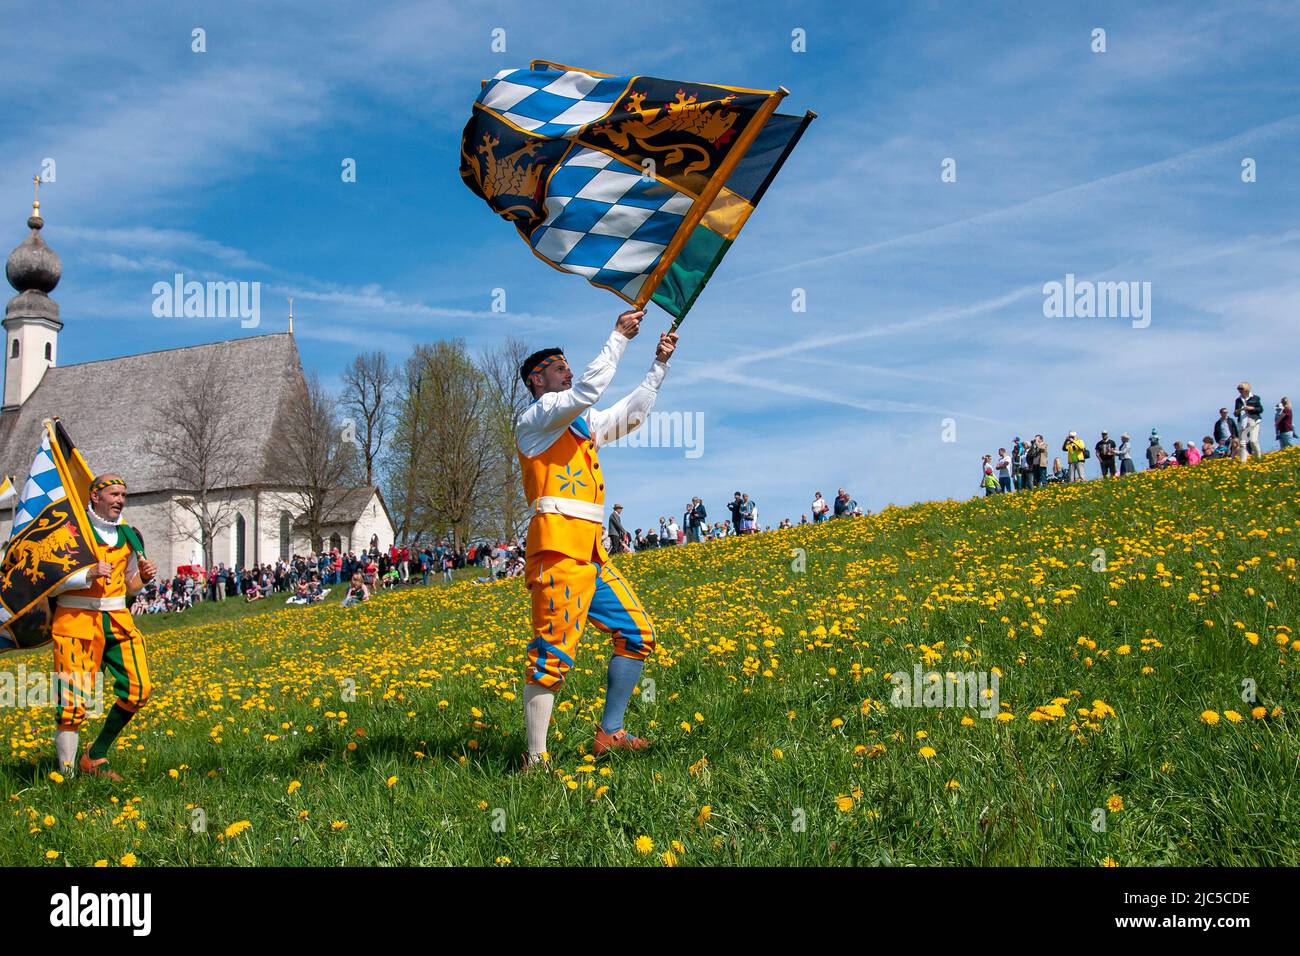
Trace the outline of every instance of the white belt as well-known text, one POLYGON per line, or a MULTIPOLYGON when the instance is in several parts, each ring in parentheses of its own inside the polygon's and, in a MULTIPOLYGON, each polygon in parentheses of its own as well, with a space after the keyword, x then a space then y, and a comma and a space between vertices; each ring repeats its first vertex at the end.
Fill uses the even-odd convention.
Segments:
POLYGON ((533 503, 533 513, 538 514, 554 513, 600 524, 604 524, 604 509, 602 504, 552 496, 542 496, 533 503))
POLYGON ((121 595, 99 598, 65 594, 57 596, 57 604, 62 607, 100 611, 122 610, 126 608, 126 597, 121 595))

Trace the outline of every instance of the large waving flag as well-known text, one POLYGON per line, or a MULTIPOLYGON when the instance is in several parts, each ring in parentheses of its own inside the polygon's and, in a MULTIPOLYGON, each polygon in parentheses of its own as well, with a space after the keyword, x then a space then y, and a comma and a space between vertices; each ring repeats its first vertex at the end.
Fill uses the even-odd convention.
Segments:
POLYGON ((97 562, 98 556, 85 510, 91 476, 90 470, 57 419, 44 421, 44 432, 26 483, 15 506, 13 527, 0 562, 0 652, 37 647, 50 641, 51 616, 47 595, 68 577, 97 562))
POLYGON ((611 76, 534 60, 529 69, 504 70, 484 85, 462 139, 460 172, 467 185, 516 228, 537 256, 559 270, 579 275, 641 308, 651 300, 682 321, 815 114, 792 116, 774 112, 787 92, 681 82, 637 75, 611 76))

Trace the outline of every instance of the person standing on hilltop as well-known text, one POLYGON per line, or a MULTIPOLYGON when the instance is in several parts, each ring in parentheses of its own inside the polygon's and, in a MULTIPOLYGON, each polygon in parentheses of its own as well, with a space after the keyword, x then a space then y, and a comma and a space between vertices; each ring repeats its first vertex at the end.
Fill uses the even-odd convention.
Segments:
POLYGON ((611 554, 621 553, 627 551, 628 534, 621 521, 622 505, 616 503, 608 521, 608 530, 611 546, 609 550, 611 554))
POLYGON ((742 509, 744 504, 741 491, 736 491, 733 500, 726 505, 731 514, 731 518, 734 531, 737 535, 741 532, 743 519, 742 509))
POLYGON ((532 638, 527 647, 527 666, 523 705, 527 741, 523 768, 547 765, 547 737, 556 694, 574 663, 581 632, 588 621, 612 636, 613 651, 608 668, 604 710, 591 750, 596 757, 611 749, 634 751, 648 747, 648 741, 629 734, 624 727, 625 711, 656 638, 648 615, 601 545, 605 483, 597 453, 598 446, 615 441, 640 425, 654 405, 677 342, 677 333, 661 333, 652 365, 637 389, 603 412, 594 407, 612 381, 627 345, 638 333, 644 312, 637 310, 622 313, 603 348, 577 380, 559 347, 534 352, 520 365, 519 376, 535 400, 517 418, 517 448, 525 494, 532 511, 526 541, 525 579, 530 595, 532 638))
POLYGON ((998 455, 995 465, 1000 493, 1008 493, 1013 490, 1011 471, 1013 463, 1011 457, 1007 454, 1007 450, 1003 447, 998 449, 998 455))
POLYGON ((1117 458, 1119 466, 1119 473, 1121 476, 1134 473, 1135 467, 1132 458, 1131 436, 1126 432, 1121 434, 1121 441, 1116 451, 1117 458))
POLYGON ((1048 475, 1048 466, 1049 452, 1043 435, 1037 434, 1033 441, 1033 447, 1036 453, 1034 464, 1034 486, 1038 487, 1046 483, 1048 475))
POLYGON ((1095 449, 1101 470, 1102 479, 1116 477, 1116 443, 1108 437, 1108 432, 1103 430, 1100 439, 1095 445, 1095 449))
POLYGON ((1075 431, 1070 431, 1062 446, 1062 450, 1066 452, 1069 466, 1068 482, 1085 481, 1084 463, 1086 456, 1086 447, 1075 431))
POLYGON ((1242 381, 1237 388, 1239 394, 1235 404, 1235 412, 1237 420, 1241 445, 1240 460, 1244 462, 1250 457, 1260 457, 1261 453, 1258 439, 1263 409, 1262 401, 1258 395, 1251 392, 1250 382, 1242 381))
POLYGON ((1275 434, 1281 450, 1290 447, 1296 442, 1296 435, 1294 430, 1293 413, 1289 397, 1283 396, 1279 403, 1275 407, 1275 434))

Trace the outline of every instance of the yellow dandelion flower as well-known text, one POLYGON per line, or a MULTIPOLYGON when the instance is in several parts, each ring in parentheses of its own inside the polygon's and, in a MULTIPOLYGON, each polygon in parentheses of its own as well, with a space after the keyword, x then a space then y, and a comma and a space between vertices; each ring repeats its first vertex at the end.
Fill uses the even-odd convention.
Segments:
POLYGON ((250 820, 242 820, 231 824, 225 828, 224 835, 227 838, 232 838, 237 836, 252 826, 250 820))
POLYGON ((649 836, 641 835, 636 838, 634 846, 637 852, 642 855, 646 855, 652 852, 654 848, 654 842, 649 836))
POLYGON ((1204 710, 1200 716, 1200 720, 1204 723, 1211 726, 1217 725, 1220 720, 1220 716, 1216 711, 1210 710, 1204 710))
POLYGON ((1107 807, 1110 812, 1115 813, 1122 811, 1124 808, 1124 802, 1121 795, 1116 794, 1111 796, 1107 800, 1107 807))

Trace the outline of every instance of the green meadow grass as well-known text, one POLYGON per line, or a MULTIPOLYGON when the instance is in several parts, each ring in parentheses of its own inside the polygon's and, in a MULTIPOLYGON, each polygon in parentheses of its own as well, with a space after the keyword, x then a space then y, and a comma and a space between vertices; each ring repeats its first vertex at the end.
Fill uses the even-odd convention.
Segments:
MULTIPOLYGON (((405 589, 360 607, 275 608, 205 623, 183 615, 147 637, 155 694, 111 754, 124 783, 75 778, 55 783, 50 711, 6 709, 0 716, 10 749, 0 768, 8 811, 0 816, 0 863, 12 865, 412 865, 1294 865, 1300 862, 1295 678, 1300 452, 1291 450, 1246 466, 1230 462, 972 501, 929 503, 848 520, 617 559, 656 622, 659 643, 626 723, 655 742, 646 753, 592 761, 585 756, 601 706, 608 645, 587 630, 552 728, 553 772, 519 775, 523 651, 528 635, 526 594, 520 582, 405 589), (896 707, 887 673, 999 671, 999 721, 973 707, 896 707)), ((49 668, 49 649, 3 660, 3 667, 49 668)))

